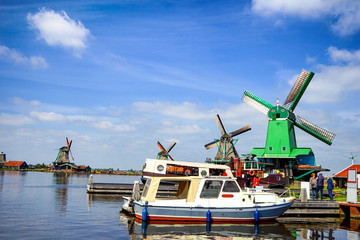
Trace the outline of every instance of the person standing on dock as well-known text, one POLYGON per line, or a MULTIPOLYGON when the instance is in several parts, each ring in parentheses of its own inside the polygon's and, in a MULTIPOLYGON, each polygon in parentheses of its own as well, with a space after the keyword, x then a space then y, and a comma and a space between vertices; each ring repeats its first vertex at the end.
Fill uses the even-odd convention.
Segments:
POLYGON ((334 188, 334 186, 332 178, 331 178, 328 176, 326 176, 327 184, 328 193, 331 201, 333 201, 333 196, 332 191, 334 188))
POLYGON ((320 190, 321 197, 321 200, 323 200, 323 196, 324 180, 324 176, 323 178, 322 173, 319 173, 319 176, 317 178, 316 196, 316 199, 318 199, 318 194, 320 190))
POLYGON ((313 172, 309 182, 311 187, 312 195, 312 200, 314 200, 316 196, 315 197, 316 192, 316 188, 317 186, 316 181, 317 183, 316 178, 316 174, 314 173, 313 172))

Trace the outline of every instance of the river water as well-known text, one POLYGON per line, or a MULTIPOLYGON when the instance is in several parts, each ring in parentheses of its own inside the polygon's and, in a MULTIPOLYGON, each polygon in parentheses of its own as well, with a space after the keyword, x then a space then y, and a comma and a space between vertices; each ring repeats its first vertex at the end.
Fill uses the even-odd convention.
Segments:
MULTIPOLYGON (((284 223, 280 220, 263 224, 199 224, 177 223, 152 223, 145 225, 119 212, 123 201, 120 195, 86 194, 86 186, 90 175, 80 174, 63 174, 36 172, 8 171, 0 171, 0 239, 145 239, 359 239, 359 221, 340 219, 334 222, 328 222, 324 219, 323 223, 284 223)), ((132 183, 136 180, 139 180, 139 176, 94 175, 94 182, 125 183, 132 183)))

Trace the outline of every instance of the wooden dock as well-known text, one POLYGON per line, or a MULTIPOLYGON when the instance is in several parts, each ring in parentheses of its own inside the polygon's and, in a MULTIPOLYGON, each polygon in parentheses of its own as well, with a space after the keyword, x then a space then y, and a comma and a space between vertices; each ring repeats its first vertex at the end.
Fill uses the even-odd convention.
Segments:
POLYGON ((297 217, 300 221, 305 220, 302 218, 320 218, 320 220, 324 221, 324 217, 334 218, 338 218, 340 215, 340 210, 339 203, 335 201, 321 200, 309 200, 305 202, 301 202, 300 200, 295 200, 295 201, 289 209, 283 214, 281 218, 292 218, 297 217))

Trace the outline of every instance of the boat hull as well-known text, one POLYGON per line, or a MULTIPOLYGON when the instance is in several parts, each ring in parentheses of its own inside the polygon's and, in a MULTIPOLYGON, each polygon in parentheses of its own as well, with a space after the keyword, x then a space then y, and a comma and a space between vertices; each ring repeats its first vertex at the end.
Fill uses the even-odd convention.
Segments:
POLYGON ((157 206, 147 205, 145 208, 145 205, 135 202, 134 203, 134 209, 136 218, 142 219, 143 210, 146 208, 147 216, 147 220, 171 220, 190 221, 194 221, 207 222, 207 212, 210 211, 211 215, 211 221, 215 222, 222 221, 220 222, 231 221, 244 221, 248 222, 255 221, 255 211, 257 210, 259 214, 259 221, 266 221, 275 219, 281 215, 291 206, 292 202, 288 202, 274 205, 262 205, 250 207, 233 207, 229 208, 207 207, 179 207, 157 206))

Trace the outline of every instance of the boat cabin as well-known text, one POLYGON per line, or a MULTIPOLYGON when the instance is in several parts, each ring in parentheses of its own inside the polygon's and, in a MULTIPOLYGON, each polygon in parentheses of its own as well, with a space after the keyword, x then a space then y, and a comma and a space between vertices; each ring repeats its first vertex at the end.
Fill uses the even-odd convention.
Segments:
POLYGON ((141 197, 141 201, 151 203, 161 201, 163 205, 165 201, 169 201, 169 204, 177 204, 174 202, 181 202, 202 204, 206 205, 215 203, 222 204, 226 203, 228 206, 236 204, 241 201, 244 205, 265 202, 276 202, 276 198, 275 195, 269 195, 269 193, 254 190, 250 192, 248 191, 243 191, 238 184, 235 178, 223 176, 213 177, 157 177, 149 178, 144 186, 143 192, 141 197), (161 189, 161 185, 165 185, 169 182, 172 182, 178 189, 174 191, 165 193, 157 189, 161 189), (239 199, 235 201, 234 199, 239 199))

